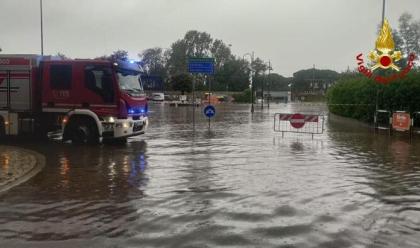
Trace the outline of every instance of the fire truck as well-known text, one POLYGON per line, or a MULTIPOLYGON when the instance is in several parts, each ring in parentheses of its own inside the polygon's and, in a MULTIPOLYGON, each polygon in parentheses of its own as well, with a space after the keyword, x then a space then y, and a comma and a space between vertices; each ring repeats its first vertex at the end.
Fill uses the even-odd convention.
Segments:
POLYGON ((148 125, 148 105, 141 81, 141 68, 135 63, 128 61, 112 61, 83 59, 61 60, 46 56, 32 55, 0 55, 0 136, 29 135, 40 135, 45 137, 49 132, 61 131, 63 141, 71 141, 75 143, 97 143, 103 140, 125 140, 129 137, 144 134, 148 125))

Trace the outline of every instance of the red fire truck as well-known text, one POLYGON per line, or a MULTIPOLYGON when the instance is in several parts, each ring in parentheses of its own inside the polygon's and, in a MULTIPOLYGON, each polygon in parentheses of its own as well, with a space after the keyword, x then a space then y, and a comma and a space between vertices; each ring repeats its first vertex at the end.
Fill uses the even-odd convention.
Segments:
POLYGON ((98 60, 62 60, 36 55, 0 55, 0 136, 11 135, 24 135, 33 134, 46 136, 48 132, 62 130, 63 141, 70 140, 76 143, 96 143, 103 139, 113 139, 124 140, 128 137, 143 134, 148 126, 148 106, 140 78, 141 70, 136 63, 121 61, 114 62, 98 60))

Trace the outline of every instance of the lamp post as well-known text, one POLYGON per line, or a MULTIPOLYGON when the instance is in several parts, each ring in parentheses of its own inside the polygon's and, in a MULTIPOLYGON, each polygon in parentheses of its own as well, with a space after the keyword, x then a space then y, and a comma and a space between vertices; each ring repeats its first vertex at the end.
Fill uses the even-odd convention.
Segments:
MULTIPOLYGON (((383 0, 382 13, 382 24, 381 28, 383 28, 384 23, 385 19, 385 14, 386 0, 383 0)), ((376 111, 379 109, 379 89, 377 89, 376 92, 376 101, 375 105, 376 111)), ((376 112, 375 113, 376 116, 376 112)))
POLYGON ((245 56, 249 55, 251 59, 250 70, 250 78, 249 76, 250 81, 251 97, 251 113, 254 113, 254 100, 253 83, 253 71, 252 66, 254 59, 254 52, 250 53, 247 53, 243 55, 243 60, 245 60, 245 56))
POLYGON ((40 0, 40 24, 41 40, 41 56, 45 55, 44 54, 43 43, 43 13, 42 0, 40 0))
POLYGON ((383 0, 382 16, 382 26, 383 26, 385 18, 385 12, 386 0, 383 0))
POLYGON ((263 77, 261 83, 261 110, 263 110, 264 106, 264 88, 265 78, 266 74, 265 76, 265 70, 263 73, 263 77))
POLYGON ((270 106, 271 90, 271 82, 270 77, 272 68, 271 66, 271 62, 269 59, 268 70, 268 78, 267 76, 269 85, 268 88, 268 92, 267 103, 269 109, 270 106))

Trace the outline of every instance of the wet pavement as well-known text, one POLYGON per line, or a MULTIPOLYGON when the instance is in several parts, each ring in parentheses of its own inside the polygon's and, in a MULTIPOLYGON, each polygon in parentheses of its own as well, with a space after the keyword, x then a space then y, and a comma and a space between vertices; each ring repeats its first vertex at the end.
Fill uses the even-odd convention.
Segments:
POLYGON ((130 139, 126 145, 75 146, 52 141, 40 143, 20 142, 20 146, 37 151, 47 157, 45 169, 30 180, 0 195, 0 247, 420 247, 420 164, 419 159, 420 137, 410 143, 407 137, 389 137, 385 135, 376 135, 367 127, 331 117, 326 123, 326 132, 318 136, 287 134, 282 139, 281 134, 273 132, 273 113, 278 112, 325 112, 325 105, 277 104, 261 113, 258 108, 252 118, 246 105, 218 105, 216 119, 210 132, 200 110, 196 114, 198 122, 192 132, 190 108, 153 105, 149 130, 146 135, 130 139))
POLYGON ((6 191, 15 186, 26 181, 40 171, 44 165, 45 160, 42 156, 31 151, 14 146, 6 146, 0 145, 0 193, 6 191))

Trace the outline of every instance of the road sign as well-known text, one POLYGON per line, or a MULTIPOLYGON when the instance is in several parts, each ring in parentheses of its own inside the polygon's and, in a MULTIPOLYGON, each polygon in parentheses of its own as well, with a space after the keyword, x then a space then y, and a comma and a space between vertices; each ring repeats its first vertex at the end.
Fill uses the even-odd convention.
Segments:
POLYGON ((211 75, 214 74, 214 62, 215 62, 214 58, 190 58, 188 62, 188 70, 190 73, 194 73, 211 74, 211 75))
POLYGON ((305 133, 314 135, 315 134, 322 134, 324 130, 324 116, 317 114, 304 114, 294 113, 296 114, 288 113, 276 113, 274 117, 274 132, 282 132, 282 137, 286 132, 295 133, 305 133))
POLYGON ((291 126, 297 129, 298 129, 302 128, 305 124, 305 116, 301 114, 293 114, 291 117, 290 122, 291 126))
POLYGON ((216 114, 216 110, 214 106, 212 105, 207 105, 204 109, 204 114, 206 117, 211 118, 216 114))
POLYGON ((396 112, 393 114, 392 123, 393 129, 395 129, 397 131, 408 131, 410 130, 411 120, 410 115, 409 113, 401 112, 396 112))

